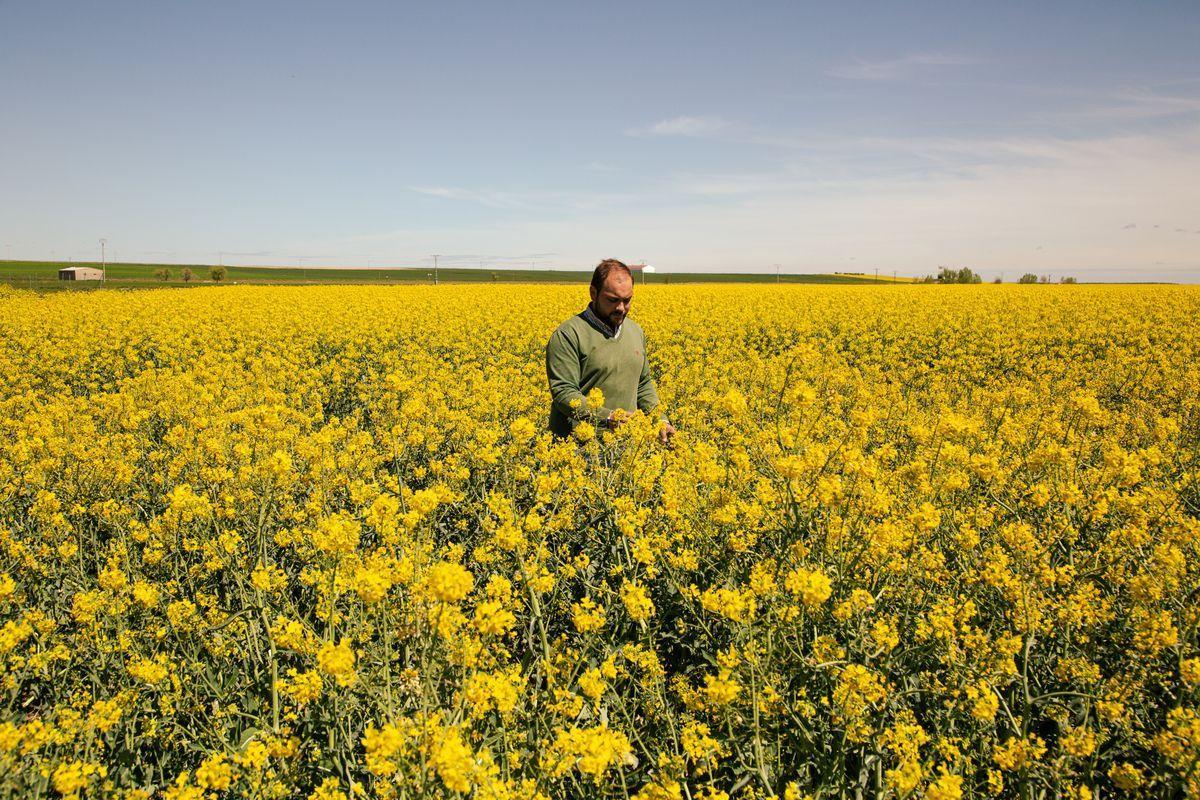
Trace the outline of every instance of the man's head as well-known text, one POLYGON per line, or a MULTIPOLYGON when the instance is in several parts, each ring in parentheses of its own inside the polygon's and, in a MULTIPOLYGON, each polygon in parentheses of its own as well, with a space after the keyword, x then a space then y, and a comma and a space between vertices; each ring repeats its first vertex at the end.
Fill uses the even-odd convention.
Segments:
POLYGON ((615 259, 605 259, 594 269, 590 289, 593 312, 614 330, 621 325, 628 313, 632 302, 634 285, 631 271, 625 264, 615 259))

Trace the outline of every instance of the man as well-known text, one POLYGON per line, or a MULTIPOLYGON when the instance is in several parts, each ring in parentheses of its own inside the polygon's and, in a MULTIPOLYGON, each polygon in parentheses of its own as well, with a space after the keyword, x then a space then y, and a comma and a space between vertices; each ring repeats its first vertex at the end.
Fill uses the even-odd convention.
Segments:
MULTIPOLYGON (((590 289, 591 302, 583 311, 560 325, 551 337, 546 348, 546 367, 552 402, 549 421, 550 430, 557 436, 568 436, 579 422, 587 421, 597 426, 615 427, 622 419, 620 412, 653 411, 659 404, 655 383, 650 373, 644 333, 637 323, 627 318, 633 295, 634 284, 630 268, 618 260, 606 259, 594 269, 590 289), (598 387, 604 396, 604 407, 589 408, 585 394, 598 387)), ((676 430, 663 417, 659 438, 665 445, 676 430)))

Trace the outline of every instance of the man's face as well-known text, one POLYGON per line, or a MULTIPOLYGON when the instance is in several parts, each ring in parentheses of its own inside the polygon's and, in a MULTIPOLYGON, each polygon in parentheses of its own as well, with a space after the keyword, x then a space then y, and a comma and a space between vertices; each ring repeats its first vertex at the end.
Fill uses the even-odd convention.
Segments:
POLYGON ((621 325, 629 311, 633 296, 633 282, 630 276, 619 270, 613 270, 608 276, 600 291, 590 287, 593 309, 597 316, 614 329, 621 325))

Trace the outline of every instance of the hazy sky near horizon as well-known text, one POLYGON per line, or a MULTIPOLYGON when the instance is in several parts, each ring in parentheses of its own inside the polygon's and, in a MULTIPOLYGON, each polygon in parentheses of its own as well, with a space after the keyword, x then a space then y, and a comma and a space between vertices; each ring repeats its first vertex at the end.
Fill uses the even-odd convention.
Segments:
POLYGON ((970 266, 988 277, 1031 271, 1091 280, 1200 280, 1200 4, 1193 2, 818 3, 618 2, 99 2, 0 0, 0 258, 96 260, 104 236, 110 260, 186 263, 377 266, 429 263, 428 254, 445 253, 442 264, 587 268, 605 256, 648 262, 663 270, 931 273, 940 265, 970 266))

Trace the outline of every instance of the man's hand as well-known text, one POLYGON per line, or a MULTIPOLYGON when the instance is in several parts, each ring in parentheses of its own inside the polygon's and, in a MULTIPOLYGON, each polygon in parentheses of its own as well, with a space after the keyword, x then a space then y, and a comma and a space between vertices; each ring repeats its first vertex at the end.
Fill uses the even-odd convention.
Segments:
MULTIPOLYGON (((626 422, 628 419, 628 413, 618 409, 611 412, 603 421, 604 428, 615 429, 626 422)), ((676 428, 667 420, 663 419, 660 424, 658 438, 663 445, 670 445, 672 437, 676 434, 676 428)))
POLYGON ((610 429, 615 429, 625 422, 628 417, 628 413, 616 408, 607 416, 603 422, 604 426, 610 429))
POLYGON ((676 433, 676 429, 668 421, 664 420, 661 423, 659 431, 659 441, 664 445, 670 445, 672 436, 676 433))

